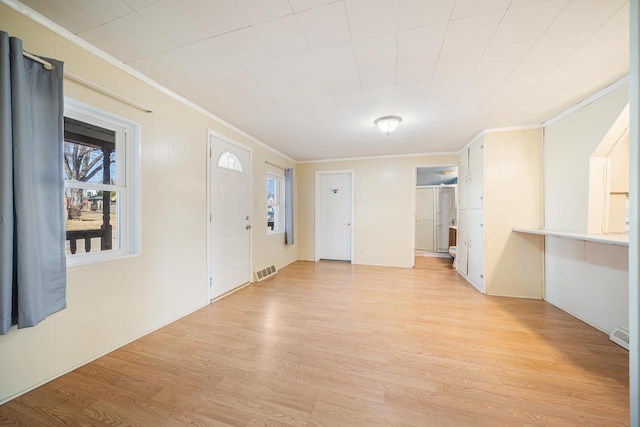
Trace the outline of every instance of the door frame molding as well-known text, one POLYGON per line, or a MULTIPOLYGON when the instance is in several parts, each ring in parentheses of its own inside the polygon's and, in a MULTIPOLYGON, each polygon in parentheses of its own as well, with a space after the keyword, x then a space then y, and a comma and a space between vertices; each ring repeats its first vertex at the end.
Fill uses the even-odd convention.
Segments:
MULTIPOLYGON (((250 223, 254 224, 253 199, 253 149, 207 127, 205 150, 205 154, 207 166, 206 199, 207 199, 205 216, 206 226, 206 276, 205 280, 206 298, 206 304, 210 303, 212 299, 221 296, 211 296, 212 267, 211 262, 212 247, 211 249, 212 225, 212 207, 211 186, 212 174, 214 163, 211 156, 212 144, 212 138, 216 138, 244 150, 248 151, 249 155, 248 175, 249 177, 249 189, 248 202, 250 213, 250 223)), ((252 283, 253 249, 253 227, 249 231, 249 276, 246 283, 252 283)), ((241 286, 223 295, 230 293, 242 287, 241 286)))
MULTIPOLYGON (((417 173, 419 168, 450 167, 457 167, 459 172, 460 163, 454 164, 440 164, 420 165, 416 165, 413 167, 412 188, 412 241, 410 258, 411 260, 410 264, 412 269, 415 267, 416 237, 416 193, 418 188, 417 179, 417 173)), ((459 209, 458 196, 459 184, 455 184, 456 214, 457 219, 459 215, 459 209)), ((420 186, 424 188, 428 186, 420 186)))
POLYGON ((354 259, 355 249, 354 251, 355 210, 355 170, 351 169, 346 170, 335 170, 315 171, 315 178, 314 211, 314 261, 317 262, 320 260, 319 255, 319 245, 320 227, 318 226, 320 217, 319 212, 320 177, 324 175, 349 174, 351 177, 351 192, 350 197, 351 201, 350 218, 351 222, 350 239, 350 263, 355 264, 354 259))

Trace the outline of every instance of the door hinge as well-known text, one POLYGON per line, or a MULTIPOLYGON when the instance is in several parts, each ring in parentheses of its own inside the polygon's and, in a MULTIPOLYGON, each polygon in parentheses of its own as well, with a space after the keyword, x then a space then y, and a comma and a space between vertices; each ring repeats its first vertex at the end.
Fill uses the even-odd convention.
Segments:
POLYGON ((211 159, 212 155, 212 148, 210 148, 209 151, 209 156, 211 159))
POLYGON ((212 213, 210 213, 209 217, 209 221, 212 222, 212 213))
POLYGON ((212 285, 212 279, 210 276, 209 283, 210 288, 212 285))

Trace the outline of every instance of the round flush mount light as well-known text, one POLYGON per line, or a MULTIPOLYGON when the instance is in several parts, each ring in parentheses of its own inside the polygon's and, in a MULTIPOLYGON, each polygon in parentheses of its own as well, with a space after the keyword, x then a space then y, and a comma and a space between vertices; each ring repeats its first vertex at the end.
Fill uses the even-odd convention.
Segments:
POLYGON ((388 135, 396 129, 402 120, 402 118, 398 116, 394 115, 390 115, 388 116, 384 116, 377 119, 373 122, 379 127, 380 131, 388 135))

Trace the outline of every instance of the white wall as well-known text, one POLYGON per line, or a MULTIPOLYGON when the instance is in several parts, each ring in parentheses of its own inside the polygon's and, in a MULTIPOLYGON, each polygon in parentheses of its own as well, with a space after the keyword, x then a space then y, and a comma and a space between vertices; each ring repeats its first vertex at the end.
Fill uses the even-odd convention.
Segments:
POLYGON ((553 237, 546 237, 545 242, 546 284, 546 300, 604 332, 610 333, 617 327, 628 329, 629 319, 628 312, 628 251, 626 247, 553 237))
POLYGON ((623 85, 600 99, 545 127, 544 132, 544 181, 545 203, 545 225, 546 229, 576 232, 586 232, 588 227, 589 171, 589 159, 629 101, 628 94, 628 85, 623 85))
POLYGON ((416 166, 445 165, 457 164, 457 154, 449 155, 368 159, 298 164, 297 173, 298 190, 299 248, 299 260, 314 260, 315 241, 314 214, 315 172, 331 170, 354 170, 355 176, 354 247, 354 263, 361 264, 402 267, 411 268, 414 262, 413 245, 414 197, 416 166))
MULTIPOLYGON (((545 229, 586 233, 588 229, 589 169, 591 156, 629 101, 626 84, 544 128, 544 159, 545 229)), ((569 312, 605 332, 611 332, 613 328, 620 326, 628 328, 628 249, 624 247, 554 238, 547 238, 545 250, 545 300, 569 312)))
POLYGON ((142 256, 116 261, 73 268, 68 271, 67 308, 43 321, 38 327, 11 331, 0 338, 0 403, 199 308, 207 303, 206 280, 206 186, 207 130, 212 129, 253 149, 253 218, 253 269, 273 263, 280 268, 297 259, 297 246, 284 247, 283 236, 266 236, 266 160, 287 167, 294 167, 293 163, 187 106, 171 98, 3 5, 0 5, 0 28, 23 40, 24 48, 34 53, 59 59, 65 62, 65 69, 90 81, 150 107, 155 112, 147 114, 72 82, 64 81, 67 96, 141 124, 141 154, 142 256))

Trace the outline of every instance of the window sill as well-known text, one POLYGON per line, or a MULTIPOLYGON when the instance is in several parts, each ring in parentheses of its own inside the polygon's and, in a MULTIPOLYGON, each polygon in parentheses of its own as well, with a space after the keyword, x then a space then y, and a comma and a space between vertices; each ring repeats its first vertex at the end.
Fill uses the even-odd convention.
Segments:
POLYGON ((67 256, 66 269, 94 264, 98 264, 108 262, 138 257, 142 255, 139 253, 131 253, 127 254, 119 253, 96 253, 92 254, 84 254, 67 256))

